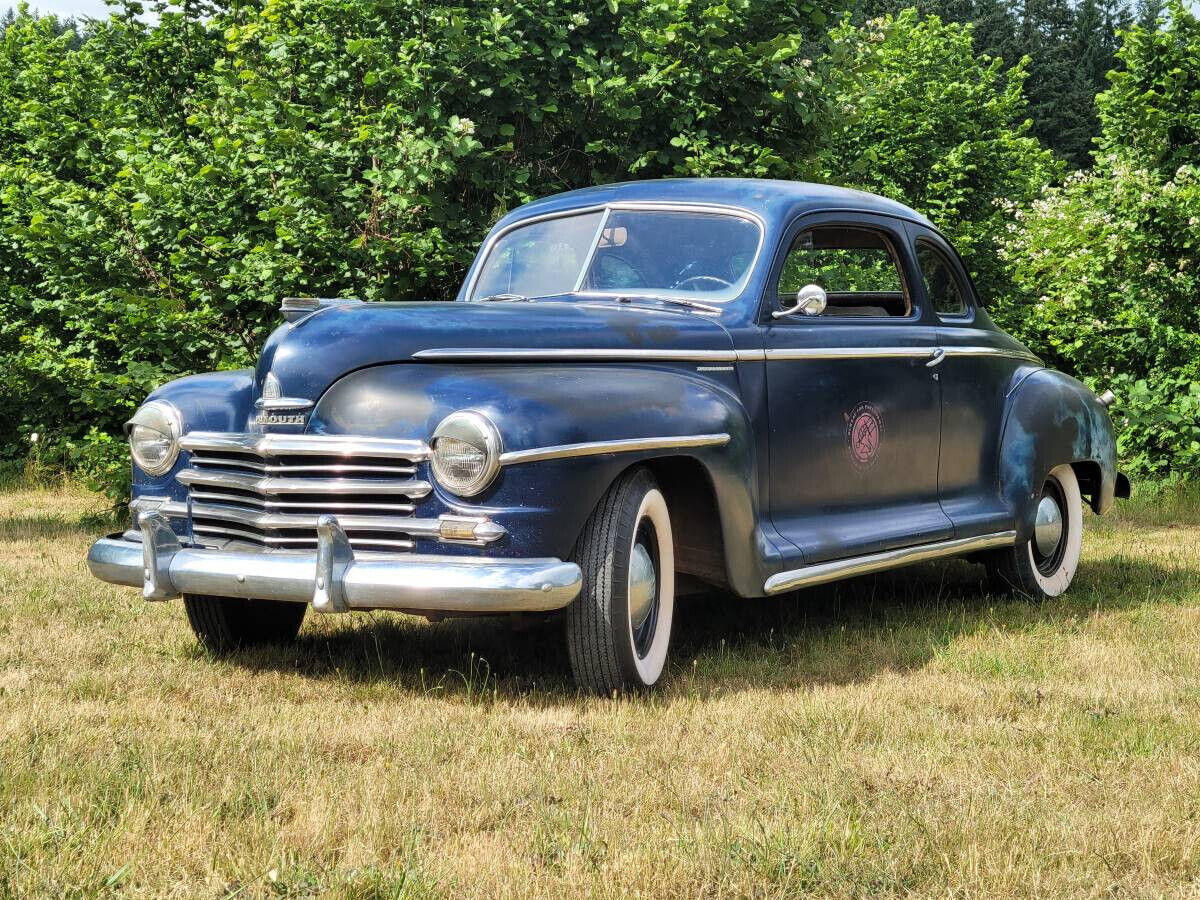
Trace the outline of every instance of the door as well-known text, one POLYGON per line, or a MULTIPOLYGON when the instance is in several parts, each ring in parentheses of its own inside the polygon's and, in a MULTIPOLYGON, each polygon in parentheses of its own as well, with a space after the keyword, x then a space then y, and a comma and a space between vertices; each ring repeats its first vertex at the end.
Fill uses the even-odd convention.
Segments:
POLYGON ((769 420, 770 507, 775 527, 801 550, 806 564, 950 538, 953 527, 938 503, 938 466, 941 422, 936 329, 914 298, 915 269, 903 225, 884 216, 806 216, 792 226, 772 277, 775 294, 764 318, 769 420), (818 315, 770 316, 792 306, 802 288, 815 283, 826 291, 827 307, 818 315))
POLYGON ((970 537, 1012 527, 1011 514, 998 492, 998 450, 1007 394, 1025 373, 1040 367, 1024 347, 996 328, 978 302, 959 257, 942 237, 930 229, 910 224, 908 230, 924 302, 936 320, 938 341, 946 356, 939 368, 942 393, 942 447, 937 484, 942 507, 955 525, 955 537, 970 537))

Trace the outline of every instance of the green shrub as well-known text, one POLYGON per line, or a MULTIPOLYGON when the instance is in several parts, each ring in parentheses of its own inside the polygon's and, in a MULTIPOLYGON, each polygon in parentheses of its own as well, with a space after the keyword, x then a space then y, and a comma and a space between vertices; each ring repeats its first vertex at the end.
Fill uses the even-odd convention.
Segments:
POLYGON ((825 179, 878 193, 911 205, 927 215, 951 239, 964 258, 985 301, 1009 291, 1006 273, 996 258, 997 241, 1012 218, 998 202, 1024 204, 1036 198, 1061 165, 1030 135, 1022 86, 1025 75, 1023 64, 1006 70, 1001 61, 975 53, 969 26, 942 23, 936 16, 920 19, 912 9, 855 26, 847 20, 833 30, 834 53, 843 62, 831 71, 829 84, 837 116, 825 143, 821 163, 825 179))
POLYGON ((151 388, 184 373, 248 365, 276 320, 283 295, 354 295, 369 299, 441 299, 452 296, 481 237, 500 213, 532 197, 598 182, 693 173, 798 177, 811 169, 826 110, 811 62, 824 38, 823 13, 785 0, 656 2, 647 4, 531 2, 458 6, 403 0, 275 0, 183 14, 165 10, 155 25, 117 16, 90 26, 80 47, 50 21, 21 14, 0 38, 0 370, 7 389, 0 401, 0 457, 22 454, 28 433, 99 456, 96 472, 108 471, 108 448, 93 436, 113 434, 151 388))
POLYGON ((1120 54, 1125 70, 1113 74, 1113 88, 1098 99, 1103 128, 1094 171, 1075 175, 1025 210, 1011 209, 1018 224, 1004 251, 1017 286, 997 316, 1036 350, 1098 388, 1111 387, 1118 393, 1119 452, 1133 473, 1141 476, 1200 475, 1200 169, 1200 71, 1200 28, 1195 17, 1176 3, 1165 28, 1132 30, 1120 54))

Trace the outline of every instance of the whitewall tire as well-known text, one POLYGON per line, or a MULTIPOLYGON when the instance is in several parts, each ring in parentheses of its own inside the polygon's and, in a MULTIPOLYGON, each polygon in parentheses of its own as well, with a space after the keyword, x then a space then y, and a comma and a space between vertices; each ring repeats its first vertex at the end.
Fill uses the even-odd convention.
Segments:
POLYGON ((584 527, 573 556, 583 571, 583 586, 577 599, 568 607, 565 615, 569 659, 575 679, 580 688, 603 695, 650 688, 660 680, 667 666, 674 615, 674 564, 672 531, 668 506, 652 474, 643 468, 624 474, 606 493, 584 527))
POLYGON ((1078 568, 1082 545, 1082 499, 1077 479, 1071 465, 1061 465, 1051 471, 1044 484, 1038 502, 1033 536, 1012 548, 995 551, 987 562, 992 579, 1001 587, 1017 591, 1038 599, 1057 597, 1068 589, 1078 568))

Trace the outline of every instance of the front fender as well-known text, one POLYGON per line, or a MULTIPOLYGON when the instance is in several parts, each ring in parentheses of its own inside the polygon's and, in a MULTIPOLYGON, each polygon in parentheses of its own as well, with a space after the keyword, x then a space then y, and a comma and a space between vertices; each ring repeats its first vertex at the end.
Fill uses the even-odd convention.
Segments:
MULTIPOLYGON (((184 432, 199 431, 237 432, 244 431, 252 404, 253 388, 253 369, 238 369, 182 377, 157 388, 146 400, 167 400, 179 410, 184 432)), ((186 488, 175 479, 176 472, 187 465, 190 453, 180 452, 179 458, 169 472, 159 476, 150 476, 133 467, 133 496, 149 495, 167 497, 176 500, 186 500, 186 488)))
POLYGON ((691 368, 667 364, 625 366, 572 364, 535 366, 479 364, 391 364, 360 370, 341 378, 320 398, 311 418, 309 432, 428 439, 441 419, 455 410, 469 408, 483 412, 498 426, 506 452, 615 440, 712 434, 730 435, 724 445, 614 453, 515 463, 503 466, 495 482, 480 496, 463 501, 437 486, 418 513, 434 515, 446 511, 488 514, 508 529, 509 538, 487 548, 490 555, 568 557, 585 522, 608 487, 631 464, 660 456, 688 456, 702 465, 716 497, 730 585, 740 593, 761 594, 764 561, 776 554, 773 545, 759 530, 753 431, 737 392, 734 372, 704 375, 691 368))
POLYGON ((1113 427, 1106 408, 1087 387, 1075 379, 1056 371, 1043 369, 1031 374, 1018 384, 1009 396, 1001 438, 999 474, 1001 497, 1014 515, 1019 540, 1027 539, 1032 533, 1034 517, 1042 486, 1051 469, 1063 464, 1087 462, 1098 464, 1101 479, 1091 503, 1097 513, 1105 513, 1111 506, 1114 498, 1116 479, 1115 442, 1113 427))

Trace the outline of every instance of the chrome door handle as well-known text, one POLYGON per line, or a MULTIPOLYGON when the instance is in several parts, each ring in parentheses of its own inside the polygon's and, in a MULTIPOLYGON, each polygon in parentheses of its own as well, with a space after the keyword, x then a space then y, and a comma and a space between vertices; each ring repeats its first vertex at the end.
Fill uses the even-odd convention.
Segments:
POLYGON ((932 350, 929 359, 926 363, 926 367, 935 367, 945 360, 945 350, 939 347, 932 350))

